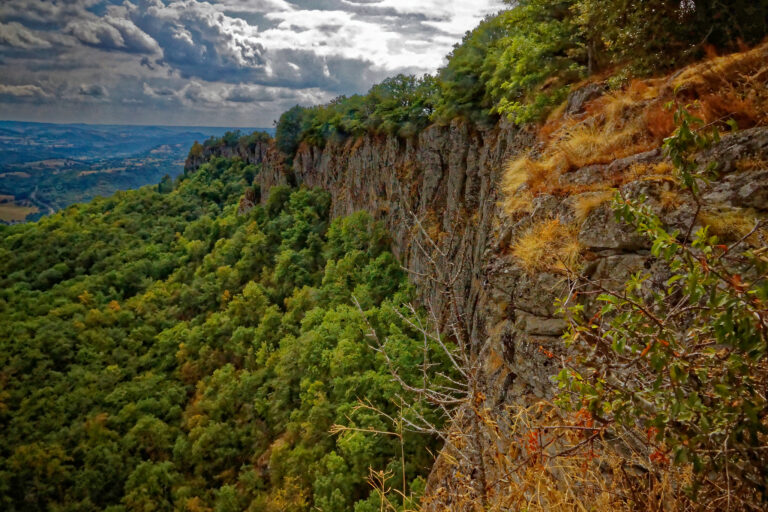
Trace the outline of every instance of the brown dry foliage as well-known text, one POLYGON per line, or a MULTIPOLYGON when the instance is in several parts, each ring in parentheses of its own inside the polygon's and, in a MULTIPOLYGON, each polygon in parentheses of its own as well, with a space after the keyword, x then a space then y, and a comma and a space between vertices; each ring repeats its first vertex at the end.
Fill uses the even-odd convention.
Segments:
MULTIPOLYGON (((509 162, 502 181, 505 210, 512 216, 531 212, 535 197, 544 193, 562 196, 580 194, 572 203, 577 224, 611 195, 611 189, 636 180, 650 180, 664 183, 659 200, 664 211, 672 211, 685 201, 674 178, 674 168, 666 161, 634 164, 600 183, 584 187, 571 185, 562 177, 585 166, 609 164, 617 159, 657 149, 675 129, 674 116, 666 104, 677 101, 706 123, 725 126, 725 120, 735 120, 740 129, 768 125, 768 43, 750 50, 724 56, 710 55, 709 59, 667 77, 632 81, 621 90, 608 93, 587 104, 583 115, 568 117, 562 108, 553 113, 539 131, 540 147, 509 162)), ((742 509, 750 496, 734 496, 730 489, 713 484, 705 487, 694 504, 684 490, 693 477, 690 465, 673 466, 663 457, 664 447, 653 447, 645 432, 602 432, 599 437, 585 444, 585 431, 570 430, 576 419, 559 417, 555 407, 541 402, 536 409, 508 411, 503 427, 491 419, 484 421, 492 438, 488 445, 508 447, 491 455, 499 473, 486 510, 567 511, 619 510, 672 511, 742 509), (556 422, 562 429, 543 429, 556 422), (539 446, 539 454, 532 453, 533 446, 539 446), (552 456, 567 451, 567 456, 552 456), (600 442, 610 436, 611 442, 600 442)), ((512 244, 511 251, 526 271, 534 272, 555 268, 581 254, 574 236, 575 229, 552 218, 535 224, 512 244)), ((699 222, 724 240, 736 240, 751 232, 759 215, 752 210, 711 206, 699 212, 699 222)), ((479 510, 469 487, 466 491, 452 490, 454 505, 444 510, 479 510)), ((764 168, 765 161, 746 158, 735 163, 737 172, 764 168)), ((765 245, 768 235, 760 230, 746 241, 765 245)))
POLYGON ((753 230, 758 222, 765 219, 765 215, 761 215, 753 209, 736 208, 725 205, 707 205, 699 212, 698 219, 701 224, 709 227, 709 232, 724 241, 734 242, 748 235, 747 242, 756 247, 768 244, 768 233, 766 229, 759 229, 753 233, 753 230))
MULTIPOLYGON (((607 428, 596 425, 586 409, 565 415, 561 409, 547 401, 540 401, 527 408, 507 409, 498 414, 486 407, 476 407, 474 412, 485 425, 487 451, 485 456, 493 461, 493 469, 484 500, 480 500, 460 460, 449 456, 442 458, 443 471, 452 473, 453 488, 438 487, 423 503, 425 510, 443 512, 524 510, 528 512, 562 512, 611 511, 678 512, 718 510, 722 503, 715 498, 710 505, 693 504, 683 489, 693 481, 690 468, 675 467, 662 460, 653 460, 653 449, 643 445, 638 449, 637 437, 646 438, 643 432, 623 432, 619 435, 607 428)), ((459 451, 468 433, 455 428, 451 433, 451 443, 459 451)))
POLYGON ((621 185, 637 178, 637 168, 606 178, 606 182, 585 186, 564 185, 561 177, 569 172, 592 165, 605 165, 619 159, 659 148, 665 138, 671 135, 675 129, 673 112, 666 105, 676 101, 689 106, 689 110, 705 122, 716 124, 731 119, 742 129, 768 124, 768 43, 748 51, 717 57, 690 66, 668 77, 632 81, 623 88, 606 94, 588 103, 582 115, 566 117, 564 109, 558 109, 539 130, 539 139, 544 147, 535 154, 525 154, 508 163, 502 185, 505 196, 505 209, 512 214, 526 211, 535 196, 542 194, 565 196, 580 192, 602 190, 621 185))
POLYGON ((578 234, 574 227, 564 223, 559 219, 555 218, 541 221, 534 224, 521 235, 513 244, 511 250, 513 255, 524 270, 530 273, 545 271, 557 272, 564 271, 574 266, 583 250, 578 241, 578 234))

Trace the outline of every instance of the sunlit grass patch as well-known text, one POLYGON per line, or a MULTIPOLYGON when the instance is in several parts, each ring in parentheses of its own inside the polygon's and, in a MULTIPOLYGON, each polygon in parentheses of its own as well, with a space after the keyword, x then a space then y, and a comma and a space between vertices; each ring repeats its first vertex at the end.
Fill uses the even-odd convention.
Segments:
POLYGON ((534 224, 527 230, 514 242, 511 252, 525 272, 533 273, 545 271, 552 271, 559 272, 571 269, 578 263, 582 248, 578 240, 578 234, 575 227, 562 223, 560 219, 555 218, 541 221, 534 224))

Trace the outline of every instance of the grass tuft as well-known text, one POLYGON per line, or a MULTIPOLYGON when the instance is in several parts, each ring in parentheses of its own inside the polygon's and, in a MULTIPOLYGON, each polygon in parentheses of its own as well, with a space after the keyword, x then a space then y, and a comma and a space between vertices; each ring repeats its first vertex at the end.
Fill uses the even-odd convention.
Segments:
POLYGON ((576 228, 562 223, 558 218, 541 221, 534 224, 519 237, 512 246, 512 255, 516 258, 523 269, 530 274, 545 271, 560 272, 570 270, 578 263, 582 251, 576 228))
MULTIPOLYGON (((735 208, 724 205, 706 206, 700 211, 698 219, 701 224, 709 227, 709 232, 724 241, 731 242, 738 240, 750 234, 760 220, 760 218, 754 209, 749 209, 735 208)), ((755 246, 764 244, 766 235, 765 230, 759 230, 748 238, 747 242, 755 246)))
POLYGON ((615 194, 615 190, 603 190, 605 191, 588 192, 580 195, 575 198, 573 207, 575 218, 578 224, 583 223, 591 212, 603 204, 612 199, 615 194))

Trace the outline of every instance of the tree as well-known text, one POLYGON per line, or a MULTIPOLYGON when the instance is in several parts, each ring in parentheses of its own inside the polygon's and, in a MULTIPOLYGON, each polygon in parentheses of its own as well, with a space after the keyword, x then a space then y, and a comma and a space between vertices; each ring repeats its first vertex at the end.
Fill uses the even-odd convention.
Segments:
POLYGON ((296 105, 282 114, 279 120, 276 124, 276 143, 278 148, 288 157, 292 157, 298 148, 300 142, 303 125, 307 109, 298 105, 296 105))
POLYGON ((174 188, 173 179, 172 181, 171 177, 167 174, 163 176, 163 177, 157 187, 158 193, 162 194, 166 194, 171 192, 174 188))

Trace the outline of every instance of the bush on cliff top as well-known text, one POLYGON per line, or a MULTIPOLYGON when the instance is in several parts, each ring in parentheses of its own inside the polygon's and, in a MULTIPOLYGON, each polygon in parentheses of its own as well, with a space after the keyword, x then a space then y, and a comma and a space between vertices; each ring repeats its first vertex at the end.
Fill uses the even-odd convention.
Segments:
POLYGON ((433 112, 439 92, 434 77, 427 75, 420 78, 401 74, 374 85, 366 95, 341 96, 324 105, 307 108, 297 105, 283 114, 277 124, 276 133, 278 148, 287 155, 292 156, 303 141, 314 146, 323 147, 328 140, 341 140, 349 136, 358 136, 365 133, 394 135, 402 137, 413 136, 427 125, 433 112))

